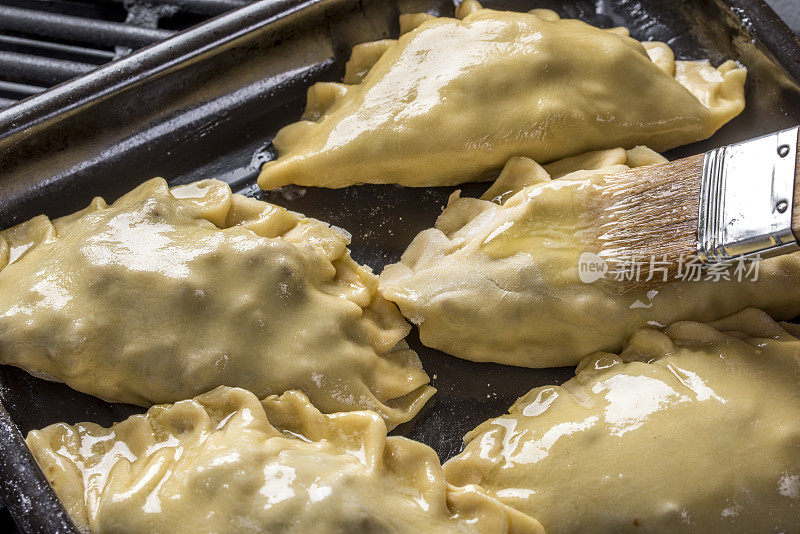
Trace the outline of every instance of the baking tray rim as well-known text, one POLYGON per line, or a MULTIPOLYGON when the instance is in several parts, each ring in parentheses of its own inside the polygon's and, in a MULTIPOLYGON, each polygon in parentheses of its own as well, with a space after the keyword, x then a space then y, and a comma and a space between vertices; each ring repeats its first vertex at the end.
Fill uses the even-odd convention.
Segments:
MULTIPOLYGON (((179 64, 233 41, 241 36, 327 1, 323 0, 260 0, 223 14, 180 32, 163 41, 142 48, 129 55, 110 62, 82 76, 63 82, 0 111, 0 142, 16 134, 47 125, 113 93, 126 90, 179 64)), ((25 444, 23 436, 4 406, 0 390, 0 471, 4 475, 0 481, 0 497, 21 529, 26 532, 44 532, 73 533, 78 532, 50 485, 40 483, 46 480, 25 444), (39 509, 30 508, 34 499, 39 509)), ((764 0, 717 0, 725 6, 754 38, 771 54, 773 59, 796 81, 800 84, 800 40, 764 0)))

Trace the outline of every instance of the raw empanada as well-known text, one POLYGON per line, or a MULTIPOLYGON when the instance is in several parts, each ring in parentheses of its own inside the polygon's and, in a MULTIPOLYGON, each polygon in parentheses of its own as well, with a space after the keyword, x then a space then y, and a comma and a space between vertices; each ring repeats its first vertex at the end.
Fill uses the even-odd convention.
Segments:
POLYGON ((759 310, 749 309, 710 325, 688 322, 675 323, 663 332, 644 328, 633 336, 620 356, 600 353, 583 360, 576 376, 561 386, 538 387, 514 403, 509 414, 487 421, 466 436, 466 450, 445 464, 445 477, 452 484, 478 484, 505 503, 527 513, 534 513, 548 533, 695 532, 800 532, 800 341, 759 310))
POLYGON ((546 162, 592 150, 645 144, 660 151, 708 137, 743 109, 746 70, 730 60, 715 68, 706 61, 675 61, 671 49, 663 43, 641 43, 629 37, 624 29, 602 30, 576 20, 562 20, 549 10, 520 13, 478 9, 473 1, 459 13, 463 20, 408 14, 400 20, 405 33, 397 40, 384 40, 355 46, 343 83, 319 83, 309 88, 307 108, 301 120, 282 129, 274 139, 279 158, 264 165, 258 184, 266 190, 293 183, 307 186, 340 187, 361 183, 397 183, 408 186, 448 185, 488 178, 512 156, 525 156, 546 162))
POLYGON ((412 417, 433 392, 416 354, 402 342, 410 328, 394 307, 377 294, 377 276, 351 259, 347 246, 350 237, 344 231, 273 205, 232 194, 227 184, 212 179, 170 189, 163 179, 149 180, 108 207, 99 197, 81 212, 50 222, 44 215, 0 233, 11 263, 0 271, 0 363, 15 365, 107 400, 146 405, 183 400, 222 385, 243 387, 262 397, 292 389, 303 389, 319 409, 329 412, 371 408, 384 416, 391 427, 412 417))
MULTIPOLYGON (((729 281, 706 281, 707 273, 698 281, 673 280, 654 289, 640 289, 620 294, 617 286, 601 281, 583 284, 578 275, 579 260, 583 252, 597 252, 598 244, 578 237, 595 221, 588 220, 586 207, 603 192, 603 175, 631 167, 665 160, 653 152, 641 147, 628 151, 617 149, 570 158, 542 167, 527 158, 513 158, 483 199, 461 198, 455 193, 434 227, 420 233, 404 253, 400 263, 387 266, 380 276, 380 293, 398 304, 404 315, 419 326, 421 341, 426 345, 468 360, 487 361, 530 367, 573 366, 589 354, 600 350, 616 352, 634 331, 649 324, 667 325, 680 320, 713 321, 753 305, 783 320, 800 314, 800 253, 766 260, 757 264, 743 263, 726 270, 729 281), (605 169, 590 171, 574 170, 594 167, 605 169)), ((641 280, 645 280, 650 264, 645 261, 641 280)), ((652 270, 655 277, 662 276, 656 261, 652 270)), ((621 273, 608 272, 608 278, 615 278, 621 273)))
POLYGON ((107 429, 92 423, 56 424, 29 434, 26 442, 75 522, 85 531, 177 534, 205 532, 226 533, 381 533, 441 533, 530 534, 544 532, 536 521, 495 501, 474 486, 454 487, 446 484, 436 453, 426 445, 401 437, 386 437, 386 426, 377 414, 367 411, 323 415, 299 392, 290 392, 260 401, 251 393, 241 389, 221 387, 194 399, 153 407, 144 415, 136 415, 107 429))

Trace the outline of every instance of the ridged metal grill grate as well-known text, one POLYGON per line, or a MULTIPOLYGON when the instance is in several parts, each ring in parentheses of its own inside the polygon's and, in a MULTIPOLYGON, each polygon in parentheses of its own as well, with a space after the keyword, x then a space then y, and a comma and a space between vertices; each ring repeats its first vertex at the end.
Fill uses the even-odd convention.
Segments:
POLYGON ((54 85, 89 71, 111 60, 129 53, 134 50, 166 38, 178 31, 245 4, 249 0, 152 0, 148 2, 137 0, 0 0, 0 109, 54 85))

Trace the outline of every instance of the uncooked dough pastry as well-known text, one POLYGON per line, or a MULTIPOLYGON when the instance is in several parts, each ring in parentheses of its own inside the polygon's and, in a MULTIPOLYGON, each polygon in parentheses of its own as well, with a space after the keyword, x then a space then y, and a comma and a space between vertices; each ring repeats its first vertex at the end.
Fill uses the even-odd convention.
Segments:
POLYGON ((562 385, 535 388, 511 406, 509 414, 485 422, 465 437, 466 450, 444 465, 447 480, 454 484, 478 484, 508 505, 536 516, 548 533, 694 532, 707 533, 800 532, 800 341, 759 310, 748 309, 711 325, 689 322, 674 323, 663 332, 645 328, 634 335, 620 355, 600 353, 583 360, 575 377, 562 385))
POLYGON ((0 242, 10 263, 0 271, 0 361, 62 382, 106 400, 146 405, 187 399, 221 385, 244 387, 261 397, 294 389, 304 390, 319 409, 328 412, 371 408, 384 416, 391 427, 412 417, 433 392, 417 356, 402 341, 410 328, 395 307, 377 294, 377 276, 350 258, 347 233, 324 223, 257 200, 232 194, 227 184, 212 179, 170 189, 163 179, 152 179, 108 206, 99 197, 85 210, 51 222, 44 215, 0 233, 0 242))
MULTIPOLYGON (((800 314, 800 253, 753 263, 741 262, 722 273, 731 279, 715 281, 715 273, 704 273, 697 282, 697 272, 686 260, 685 279, 623 293, 607 279, 627 276, 623 266, 609 267, 607 278, 593 283, 582 283, 577 269, 583 252, 597 252, 598 242, 582 239, 583 231, 594 224, 586 209, 603 191, 603 176, 633 166, 666 161, 652 151, 641 147, 628 151, 617 149, 574 157, 542 167, 527 158, 513 158, 482 199, 462 198, 455 192, 435 226, 418 234, 397 264, 387 266, 380 276, 380 291, 388 299, 397 303, 404 315, 419 326, 421 341, 426 345, 468 360, 487 361, 530 367, 574 366, 584 357, 599 350, 617 352, 633 332, 648 324, 665 325, 681 320, 712 321, 752 306, 764 309, 781 320, 800 314)), ((663 277, 656 257, 651 270, 649 259, 640 259, 641 279, 663 277)))
POLYGON ((340 534, 440 533, 531 534, 543 532, 538 522, 491 499, 475 486, 455 487, 446 484, 436 453, 426 445, 401 437, 386 437, 386 426, 376 413, 367 411, 322 415, 300 392, 289 392, 261 401, 243 389, 221 387, 194 399, 153 407, 144 415, 136 415, 107 429, 92 423, 56 424, 28 434, 27 443, 63 503, 81 529, 95 533, 255 533, 340 534))
POLYGON ((459 11, 464 20, 432 17, 426 14, 406 15, 401 20, 402 36, 397 40, 384 40, 355 46, 342 83, 319 83, 309 88, 307 107, 301 120, 282 129, 273 140, 279 158, 265 164, 258 181, 260 187, 270 189, 293 183, 307 186, 342 187, 359 183, 397 183, 408 186, 440 186, 490 178, 513 156, 526 156, 543 163, 592 150, 645 145, 661 151, 708 137, 743 109, 746 70, 730 60, 715 68, 706 61, 675 61, 671 49, 661 42, 641 43, 629 37, 626 29, 601 30, 576 20, 561 20, 554 12, 545 10, 521 13, 480 9, 474 1, 459 11))

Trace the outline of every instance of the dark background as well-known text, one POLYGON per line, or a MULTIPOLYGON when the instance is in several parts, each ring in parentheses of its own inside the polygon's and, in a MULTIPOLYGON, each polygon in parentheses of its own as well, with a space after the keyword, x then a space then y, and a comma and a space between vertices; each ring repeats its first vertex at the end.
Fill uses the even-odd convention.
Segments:
MULTIPOLYGON (((800 35, 800 0, 766 0, 787 23, 794 32, 800 35)), ((0 533, 14 533, 18 532, 9 514, 0 501, 0 533)))

